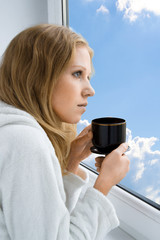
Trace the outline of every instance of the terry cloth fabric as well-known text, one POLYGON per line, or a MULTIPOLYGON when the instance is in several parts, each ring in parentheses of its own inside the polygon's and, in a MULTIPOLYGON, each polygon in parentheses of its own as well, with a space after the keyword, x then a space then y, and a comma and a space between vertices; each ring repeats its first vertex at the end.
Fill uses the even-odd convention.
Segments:
POLYGON ((7 240, 73 240, 103 240, 107 233, 119 224, 114 208, 110 201, 101 193, 92 187, 88 187, 83 197, 79 197, 82 189, 88 181, 88 177, 86 172, 86 179, 84 180, 78 176, 70 173, 66 176, 62 177, 60 166, 53 147, 45 132, 35 119, 30 115, 24 111, 20 110, 0 101, 0 240, 7 240))

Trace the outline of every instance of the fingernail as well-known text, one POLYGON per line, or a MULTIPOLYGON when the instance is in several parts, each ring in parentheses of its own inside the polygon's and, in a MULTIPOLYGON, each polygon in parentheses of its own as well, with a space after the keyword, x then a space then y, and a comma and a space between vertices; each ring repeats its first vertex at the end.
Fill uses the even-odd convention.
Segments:
POLYGON ((127 142, 125 142, 124 145, 126 149, 128 149, 128 145, 129 146, 127 142))
POLYGON ((128 144, 128 147, 126 151, 127 152, 131 150, 130 146, 128 144))

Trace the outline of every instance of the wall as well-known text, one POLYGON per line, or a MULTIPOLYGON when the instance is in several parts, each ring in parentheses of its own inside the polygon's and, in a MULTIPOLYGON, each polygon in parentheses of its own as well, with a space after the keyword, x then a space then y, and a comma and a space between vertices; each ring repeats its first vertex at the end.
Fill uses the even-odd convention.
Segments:
POLYGON ((24 29, 33 25, 44 23, 60 23, 61 25, 61 15, 62 17, 61 8, 61 1, 59 0, 0 0, 0 58, 11 40, 15 35, 24 29))

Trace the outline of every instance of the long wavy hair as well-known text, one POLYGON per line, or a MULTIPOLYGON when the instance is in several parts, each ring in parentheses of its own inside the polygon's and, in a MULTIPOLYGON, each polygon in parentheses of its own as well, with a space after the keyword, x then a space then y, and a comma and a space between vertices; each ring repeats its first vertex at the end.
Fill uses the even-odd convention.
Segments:
POLYGON ((86 41, 82 36, 63 26, 47 24, 42 24, 40 25, 31 27, 18 34, 10 43, 3 56, 0 71, 0 100, 5 102, 27 112, 33 116, 45 131, 54 147, 56 154, 61 166, 62 174, 64 174, 67 164, 67 159, 70 149, 70 145, 76 135, 76 125, 74 124, 63 123, 55 113, 52 107, 52 95, 53 89, 58 79, 59 75, 63 72, 70 60, 76 47, 79 46, 86 46, 92 60, 93 52, 86 41))

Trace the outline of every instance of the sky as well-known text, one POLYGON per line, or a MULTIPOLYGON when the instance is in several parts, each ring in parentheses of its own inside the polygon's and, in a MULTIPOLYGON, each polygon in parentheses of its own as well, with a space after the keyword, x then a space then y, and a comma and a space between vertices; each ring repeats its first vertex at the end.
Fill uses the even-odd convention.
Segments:
MULTIPOLYGON (((100 117, 114 116, 126 119, 127 123, 127 140, 132 149, 127 153, 131 161, 130 171, 122 182, 126 186, 160 204, 160 126, 160 93, 159 95, 160 84, 160 0, 154 0, 69 0, 69 24, 72 29, 84 36, 94 51, 93 65, 96 72, 92 78, 91 83, 96 92, 95 96, 89 99, 89 104, 86 111, 78 125, 78 131, 82 130, 84 127, 90 123, 92 119, 100 117)), ((90 158, 86 160, 89 164, 94 165, 94 153, 90 158)))

